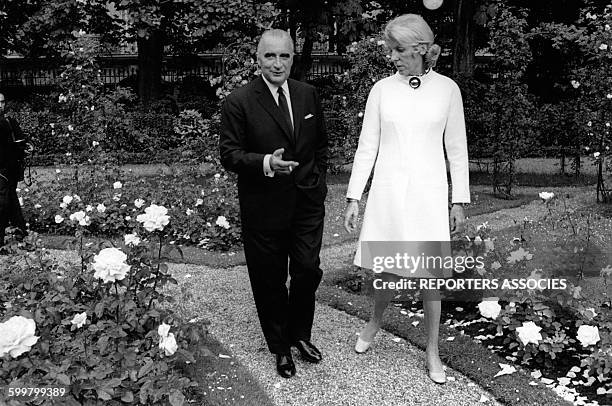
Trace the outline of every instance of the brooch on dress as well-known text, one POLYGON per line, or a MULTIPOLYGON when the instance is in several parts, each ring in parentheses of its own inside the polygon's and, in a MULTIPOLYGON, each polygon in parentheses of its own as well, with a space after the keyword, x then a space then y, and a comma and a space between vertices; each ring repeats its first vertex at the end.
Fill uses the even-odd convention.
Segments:
POLYGON ((410 87, 414 89, 418 89, 421 85, 421 81, 420 77, 426 75, 431 69, 432 68, 428 68, 425 72, 420 75, 415 76, 411 76, 408 80, 408 83, 410 87))

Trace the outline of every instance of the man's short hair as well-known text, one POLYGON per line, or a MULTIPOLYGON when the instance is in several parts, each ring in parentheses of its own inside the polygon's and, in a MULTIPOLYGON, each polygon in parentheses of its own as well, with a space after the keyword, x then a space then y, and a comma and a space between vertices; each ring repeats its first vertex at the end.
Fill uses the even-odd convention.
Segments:
POLYGON ((259 40, 257 50, 257 55, 259 56, 261 49, 261 45, 264 39, 269 38, 275 38, 284 39, 291 44, 291 53, 294 53, 294 47, 293 40, 291 36, 287 31, 280 29, 271 29, 263 32, 259 40))

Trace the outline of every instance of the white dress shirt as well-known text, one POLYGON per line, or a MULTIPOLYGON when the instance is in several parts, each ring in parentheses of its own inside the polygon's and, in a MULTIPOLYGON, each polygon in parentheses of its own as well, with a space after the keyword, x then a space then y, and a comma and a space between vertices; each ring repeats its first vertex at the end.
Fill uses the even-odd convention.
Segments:
MULTIPOLYGON (((291 98, 287 80, 281 86, 285 95, 287 102, 291 120, 293 126, 294 125, 292 107, 291 98)), ((274 172, 270 166, 270 161, 272 154, 265 154, 263 162, 263 167, 264 175, 270 177, 274 177, 274 172)), ((278 88, 280 87, 271 83, 262 75, 262 78, 266 84, 270 91, 277 105, 278 105, 278 88)))

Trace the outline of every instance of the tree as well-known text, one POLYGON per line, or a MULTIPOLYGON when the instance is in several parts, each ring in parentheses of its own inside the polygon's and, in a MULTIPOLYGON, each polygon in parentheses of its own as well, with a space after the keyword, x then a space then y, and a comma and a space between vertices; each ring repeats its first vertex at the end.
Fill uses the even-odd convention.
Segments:
POLYGON ((58 56, 59 43, 68 39, 73 31, 83 30, 90 34, 100 35, 102 41, 112 43, 136 41, 138 48, 138 62, 139 68, 138 89, 141 100, 144 104, 160 96, 163 58, 166 51, 175 51, 197 53, 203 45, 224 41, 232 41, 245 32, 253 34, 277 15, 272 4, 254 0, 234 0, 230 2, 222 0, 124 0, 117 1, 97 0, 62 0, 51 2, 35 0, 28 1, 27 7, 21 7, 22 0, 6 0, 0 16, 7 24, 2 24, 2 31, 10 34, 0 41, 0 51, 10 46, 28 56, 58 56))

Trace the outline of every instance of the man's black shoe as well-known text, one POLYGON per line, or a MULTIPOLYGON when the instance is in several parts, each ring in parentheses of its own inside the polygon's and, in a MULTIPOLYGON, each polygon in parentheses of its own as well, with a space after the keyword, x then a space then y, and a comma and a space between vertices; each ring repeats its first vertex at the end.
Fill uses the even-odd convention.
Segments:
POLYGON ((295 375, 296 371, 295 366, 291 354, 276 354, 276 365, 277 371, 280 376, 284 378, 290 378, 295 375))
POLYGON ((322 359, 322 355, 320 351, 310 342, 305 340, 299 340, 294 343, 294 345, 299 351, 303 359, 309 362, 314 363, 319 363, 322 359))

